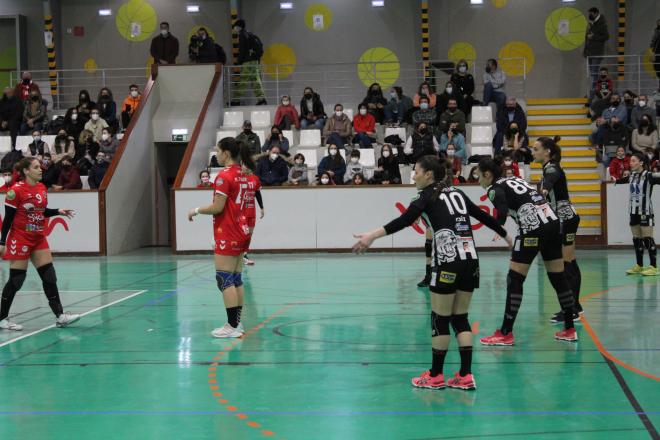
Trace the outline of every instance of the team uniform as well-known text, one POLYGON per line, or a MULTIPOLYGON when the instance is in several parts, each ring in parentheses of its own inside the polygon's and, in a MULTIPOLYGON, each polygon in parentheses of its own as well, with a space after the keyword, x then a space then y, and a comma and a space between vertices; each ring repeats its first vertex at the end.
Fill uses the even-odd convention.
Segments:
POLYGON ((256 202, 259 203, 260 208, 264 208, 261 200, 260 191, 262 186, 259 177, 254 174, 249 174, 247 177, 248 180, 246 192, 245 209, 245 215, 248 220, 248 225, 252 230, 256 225, 256 202))
POLYGON ((550 161, 544 165, 542 179, 540 183, 540 187, 548 192, 547 199, 551 207, 559 218, 561 225, 562 245, 567 246, 575 244, 575 239, 580 222, 580 218, 570 200, 566 175, 564 171, 558 163, 550 161))
POLYGON ((248 177, 243 173, 240 164, 234 164, 220 171, 214 182, 214 194, 220 194, 227 198, 223 211, 213 217, 213 222, 215 245, 215 254, 229 256, 238 256, 247 250, 251 236, 248 221, 244 211, 247 195, 248 177))
POLYGON ((5 205, 16 209, 16 211, 7 240, 7 249, 4 256, 4 260, 27 260, 34 251, 49 249, 45 231, 47 199, 47 188, 41 183, 31 186, 21 180, 12 186, 6 197, 5 205))

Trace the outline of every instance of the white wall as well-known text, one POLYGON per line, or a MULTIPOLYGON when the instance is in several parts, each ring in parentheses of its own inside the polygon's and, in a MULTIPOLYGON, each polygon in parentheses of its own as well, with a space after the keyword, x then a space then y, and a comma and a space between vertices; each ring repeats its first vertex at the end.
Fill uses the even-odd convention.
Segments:
MULTIPOLYGON (((630 193, 628 184, 617 185, 613 184, 607 184, 607 245, 632 245, 632 234, 630 230, 629 223, 630 218, 629 213, 629 197, 630 193)), ((660 192, 657 188, 652 197, 653 204, 656 212, 660 206, 660 192)), ((656 242, 660 242, 660 232, 657 226, 654 230, 654 237, 656 242)), ((654 219, 658 220, 657 214, 654 219)))

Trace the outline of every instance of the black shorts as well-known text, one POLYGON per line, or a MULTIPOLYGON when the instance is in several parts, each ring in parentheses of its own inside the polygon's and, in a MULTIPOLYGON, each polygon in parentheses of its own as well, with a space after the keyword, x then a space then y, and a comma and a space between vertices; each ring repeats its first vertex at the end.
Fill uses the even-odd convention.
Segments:
POLYGON ((562 239, 560 228, 560 222, 556 220, 544 225, 537 230, 530 233, 520 235, 516 237, 511 257, 511 261, 527 265, 531 264, 538 253, 540 252, 544 261, 550 261, 563 258, 562 239))
POLYGON ((644 226, 642 227, 654 226, 654 215, 631 214, 630 217, 630 226, 644 226))
POLYGON ((577 231, 579 226, 580 221, 580 217, 576 214, 575 216, 567 220, 561 222, 561 230, 562 242, 563 246, 567 246, 574 245, 577 231))
POLYGON ((467 292, 471 292, 479 287, 479 267, 478 260, 463 260, 455 262, 441 265, 432 269, 432 274, 429 289, 432 293, 441 294, 453 294, 458 290, 467 292))

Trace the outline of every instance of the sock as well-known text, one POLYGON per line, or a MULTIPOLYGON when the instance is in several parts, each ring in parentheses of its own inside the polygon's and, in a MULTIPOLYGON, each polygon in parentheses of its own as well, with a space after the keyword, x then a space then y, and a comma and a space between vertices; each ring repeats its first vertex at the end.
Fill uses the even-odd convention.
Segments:
POLYGON ((564 313, 564 328, 569 329, 574 327, 573 322, 573 315, 575 307, 574 295, 569 285, 568 281, 564 272, 548 272, 547 275, 553 288, 555 291, 563 313, 564 313))
POLYGON ((425 278, 426 280, 430 280, 431 276, 431 265, 426 265, 425 268, 425 278))
POLYGON ((238 311, 239 307, 229 307, 231 308, 226 308, 227 318, 228 318, 228 322, 233 328, 237 328, 238 324, 238 311))
POLYGON ((657 267, 657 261, 656 263, 657 255, 657 251, 655 242, 653 237, 645 237, 643 240, 644 246, 648 250, 650 261, 650 265, 653 267, 657 267))
POLYGON ((471 373, 472 356, 472 352, 473 346, 465 346, 463 347, 459 347, 459 352, 461 361, 461 365, 459 373, 461 377, 471 373))
POLYGON ((577 262, 577 260, 573 260, 569 263, 572 269, 572 279, 570 285, 571 289, 573 292, 575 301, 574 301, 577 312, 583 311, 580 304, 579 299, 581 288, 581 272, 577 262))
POLYGON ((8 280, 3 289, 0 301, 0 322, 8 317, 10 309, 16 294, 22 285, 26 275, 27 270, 15 269, 10 269, 10 275, 8 280))
POLYGON ((509 270, 507 277, 507 294, 504 319, 501 329, 502 334, 506 335, 511 332, 522 301, 523 291, 523 285, 525 278, 522 274, 509 270))
POLYGON ((433 348, 432 351, 432 366, 430 372, 431 377, 435 377, 443 373, 444 361, 448 350, 440 350, 433 348))
POLYGON ((242 316, 242 312, 243 306, 238 306, 237 309, 238 309, 237 314, 237 322, 240 323, 241 321, 242 316))
POLYGON ((644 249, 643 242, 641 238, 633 238, 633 244, 635 252, 637 265, 641 267, 642 265, 643 267, 643 257, 644 249))

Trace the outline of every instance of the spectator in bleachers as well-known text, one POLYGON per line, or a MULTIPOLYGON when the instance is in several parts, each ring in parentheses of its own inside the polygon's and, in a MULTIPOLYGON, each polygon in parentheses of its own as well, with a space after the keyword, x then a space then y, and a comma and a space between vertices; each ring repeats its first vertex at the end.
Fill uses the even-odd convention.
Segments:
POLYGON ((100 90, 97 100, 97 104, 101 119, 103 119, 112 129, 113 133, 118 132, 119 124, 117 117, 117 109, 112 92, 109 88, 105 87, 100 90))
POLYGON ((103 129, 108 128, 109 126, 106 121, 101 118, 99 110, 96 108, 92 110, 90 119, 85 125, 85 130, 88 130, 92 132, 94 141, 99 142, 101 139, 103 129))
POLYGON ((417 108, 421 108, 421 98, 424 96, 428 98, 428 108, 431 109, 435 108, 436 104, 437 96, 432 90, 429 81, 425 81, 420 84, 417 92, 413 98, 413 107, 417 108))
POLYGON ((467 179, 467 183, 476 184, 474 183, 479 183, 479 177, 477 173, 478 168, 477 164, 471 168, 467 179))
POLYGON ((660 18, 656 22, 656 27, 654 31, 650 46, 651 51, 654 57, 653 62, 653 66, 657 77, 659 82, 658 89, 660 91, 660 18))
POLYGON ((511 152, 516 162, 530 163, 533 159, 529 145, 529 139, 525 132, 522 132, 516 122, 511 122, 505 130, 501 152, 511 152))
POLYGON ((600 159, 605 167, 609 166, 610 161, 616 154, 617 148, 621 146, 625 148, 628 146, 629 140, 629 133, 624 123, 614 118, 608 123, 599 126, 601 135, 598 143, 599 147, 597 151, 597 160, 600 159))
POLYGON ((294 162, 293 166, 289 169, 288 184, 292 186, 305 186, 309 184, 308 173, 308 167, 305 163, 305 156, 301 153, 297 153, 294 157, 294 162))
POLYGON ((295 106, 292 105, 289 95, 284 95, 281 99, 281 104, 277 108, 274 119, 274 125, 278 126, 280 130, 290 130, 293 125, 297 129, 301 128, 299 116, 295 106))
POLYGON ((79 102, 77 106, 78 113, 84 124, 85 124, 89 121, 91 117, 91 113, 92 109, 96 108, 96 103, 91 100, 91 97, 88 91, 83 89, 79 93, 79 102))
POLYGON ((23 151, 23 155, 26 157, 42 157, 46 152, 50 152, 49 146, 46 142, 42 140, 42 132, 39 130, 32 130, 32 136, 33 140, 23 151))
POLYGON ((430 132, 434 133, 437 122, 438 116, 435 109, 431 108, 430 105, 429 98, 425 96, 422 96, 419 101, 420 101, 419 109, 413 112, 412 117, 412 121, 415 126, 419 125, 420 123, 424 123, 427 127, 430 132))
POLYGON ((352 135, 352 124, 349 118, 343 111, 343 106, 340 104, 336 104, 334 108, 334 114, 328 118, 323 131, 323 134, 326 140, 325 141, 328 145, 333 144, 343 149, 345 145, 349 143, 352 135))
POLYGON ((602 139, 605 128, 610 125, 611 122, 619 123, 625 126, 627 122, 627 111, 625 106, 621 101, 619 94, 613 93, 610 99, 610 106, 604 110, 600 118, 596 119, 596 130, 591 134, 590 139, 593 145, 602 145, 602 139))
POLYGON ((71 190, 82 189, 82 182, 80 178, 80 173, 78 169, 67 156, 61 162, 61 167, 57 183, 51 187, 53 191, 71 190))
POLYGON ((329 173, 330 172, 324 172, 319 175, 319 179, 318 180, 317 185, 322 186, 332 186, 336 185, 333 180, 329 173))
POLYGON ((369 113, 374 116, 375 120, 380 124, 384 123, 385 117, 384 109, 387 104, 387 100, 384 98, 381 87, 379 83, 373 83, 369 88, 366 96, 361 103, 365 104, 369 113))
POLYGON ((452 75, 450 79, 453 84, 462 98, 462 102, 459 106, 466 116, 470 114, 474 101, 473 95, 475 88, 474 78, 468 71, 468 62, 464 59, 457 61, 456 70, 452 75))
POLYGON ((610 96, 614 91, 614 84, 613 80, 609 76, 609 70, 605 67, 600 68, 598 76, 591 94, 590 98, 592 98, 595 93, 601 92, 601 97, 609 100, 610 96))
POLYGON ((168 22, 160 22, 160 34, 151 40, 150 53, 156 64, 175 64, 179 51, 179 40, 171 34, 168 22))
POLYGON ((26 135, 34 130, 43 130, 47 115, 46 112, 46 108, 43 104, 42 96, 36 91, 32 91, 30 95, 29 101, 25 103, 20 131, 20 135, 26 135))
POLYGON ((455 152, 455 156, 465 163, 467 157, 465 139, 464 135, 458 130, 458 123, 454 122, 448 128, 447 132, 442 133, 439 145, 440 152, 447 152, 449 146, 452 146, 455 152))
POLYGON ((384 144, 381 152, 381 156, 377 162, 377 166, 375 170, 373 180, 377 179, 380 172, 382 178, 382 173, 387 173, 388 179, 393 181, 391 183, 400 184, 401 182, 401 176, 399 166, 399 162, 397 156, 393 154, 392 147, 388 144, 384 144))
POLYGON ((403 150, 405 163, 414 164, 423 156, 428 155, 436 155, 439 150, 439 145, 436 138, 433 134, 426 122, 418 122, 412 134, 408 137, 403 150))
POLYGON ((367 105, 363 102, 358 106, 359 112, 353 117, 353 127, 354 131, 353 144, 358 143, 361 148, 373 148, 372 144, 376 141, 375 136, 376 136, 375 129, 376 120, 372 113, 369 113, 367 105))
POLYGON ((6 87, 0 100, 0 132, 8 132, 11 137, 11 145, 15 146, 16 141, 20 128, 23 117, 23 104, 19 98, 15 95, 15 90, 9 87, 6 87))
POLYGON ((289 171, 287 162, 280 156, 281 151, 278 146, 273 146, 269 151, 267 155, 265 155, 258 160, 257 165, 256 174, 259 178, 263 186, 279 186, 287 181, 289 171))
POLYGON ((197 188, 212 188, 213 186, 213 182, 211 182, 210 178, 210 174, 208 170, 202 170, 199 174, 199 179, 200 183, 197 186, 197 188))
POLYGON ((635 107, 635 101, 637 97, 635 93, 630 90, 623 91, 623 103, 626 108, 627 120, 630 127, 628 128, 632 128, 632 112, 635 107))
POLYGON ((609 166, 609 172, 611 180, 618 180, 624 177, 624 173, 627 171, 629 175, 630 169, 630 156, 626 154, 626 150, 622 145, 616 149, 616 155, 612 159, 609 166))
POLYGON ((365 178, 363 174, 362 173, 358 173, 354 175, 352 180, 351 183, 352 186, 357 186, 366 185, 365 178))
POLYGON ((60 133, 55 137, 54 145, 50 148, 51 156, 52 160, 54 164, 58 164, 62 160, 64 156, 69 156, 72 160, 75 155, 75 139, 70 139, 68 135, 60 133))
POLYGON ((631 145, 633 152, 637 152, 644 153, 647 148, 651 148, 655 150, 658 146, 659 135, 658 130, 654 123, 655 117, 644 113, 641 117, 638 127, 632 130, 632 138, 631 145))
POLYGON ((450 162, 452 164, 452 168, 453 174, 455 181, 454 183, 458 183, 462 170, 462 159, 458 156, 456 148, 453 144, 449 144, 446 149, 444 153, 445 153, 447 158, 450 162))
POLYGON ((587 58, 592 85, 596 83, 599 68, 605 54, 606 43, 609 39, 609 35, 605 19, 596 7, 591 7, 588 12, 588 25, 586 30, 584 47, 583 51, 583 55, 587 58))
POLYGON ((76 106, 68 109, 65 115, 64 120, 64 128, 67 134, 72 136, 78 138, 83 129, 85 124, 80 117, 76 106))
POLYGON ((105 154, 101 151, 99 151, 96 156, 96 160, 89 171, 88 178, 88 183, 90 188, 95 189, 99 188, 102 181, 109 167, 110 163, 105 154))
POLYGON ((344 182, 346 183, 351 182, 356 174, 360 174, 364 176, 365 172, 365 168, 363 164, 360 163, 360 152, 357 148, 351 151, 349 160, 346 166, 346 172, 344 176, 344 182))
POLYGON ((288 157, 290 156, 288 152, 290 145, 289 140, 283 136, 282 132, 277 125, 272 125, 270 136, 266 140, 263 145, 261 151, 264 152, 271 150, 272 147, 277 146, 281 154, 288 157))
POLYGON ((318 166, 318 175, 321 176, 325 173, 329 176, 333 184, 342 184, 346 170, 346 163, 340 154, 338 145, 334 144, 330 144, 328 147, 328 155, 322 159, 318 166))
POLYGON ((503 162, 503 167, 509 168, 513 171, 513 176, 517 177, 521 177, 520 170, 518 163, 515 157, 515 150, 505 150, 502 154, 503 162))
POLYGON ((32 81, 32 74, 28 71, 24 71, 22 74, 21 80, 15 87, 15 95, 21 102, 26 102, 30 99, 30 95, 34 92, 41 96, 40 88, 37 84, 32 81))
POLYGON ((4 183, 0 188, 0 193, 5 193, 11 188, 13 176, 12 169, 5 169, 1 171, 1 172, 4 183))
POLYGON ((462 97, 457 87, 450 81, 448 81, 443 92, 439 96, 438 94, 436 112, 440 114, 444 113, 447 109, 449 105, 449 101, 452 99, 456 101, 458 108, 462 107, 463 101, 462 97))
POLYGON ((439 128, 441 133, 445 133, 449 130, 450 126, 455 124, 455 130, 465 135, 466 116, 459 108, 458 100, 452 98, 448 101, 448 105, 446 109, 440 116, 439 128))
POLYGON ((645 151, 645 155, 648 161, 649 165, 649 170, 653 172, 654 173, 660 172, 660 163, 658 160, 658 150, 649 148, 645 151))
POLYGON ((257 134, 252 131, 252 126, 251 121, 245 120, 243 124, 243 131, 236 137, 236 141, 244 143, 249 147, 252 154, 256 155, 260 154, 261 148, 261 143, 259 138, 257 134))
POLYGON ((129 85, 129 95, 124 99, 121 110, 121 116, 122 126, 125 130, 127 128, 133 115, 139 107, 142 97, 139 91, 139 87, 135 84, 129 85))
POLYGON ((491 102, 496 102, 498 110, 504 106, 506 101, 506 95, 505 91, 506 77, 505 73, 498 66, 496 59, 489 59, 483 77, 484 84, 483 99, 484 105, 488 105, 491 102))
POLYGON ((51 187, 58 182, 59 177, 60 169, 59 171, 60 166, 54 163, 50 153, 45 153, 43 157, 40 162, 42 170, 42 178, 41 182, 48 188, 52 188, 51 187))
POLYGON ((593 122, 594 121, 601 117, 604 111, 609 107, 611 96, 611 94, 607 94, 597 90, 590 104, 589 114, 593 122))
POLYGON ((111 162, 117 150, 119 143, 115 136, 112 134, 112 130, 109 128, 103 128, 100 141, 99 142, 100 151, 104 153, 106 158, 108 162, 111 162))
POLYGON ((93 164, 93 160, 100 149, 100 145, 94 140, 92 132, 86 129, 81 132, 78 144, 76 145, 75 154, 73 162, 76 166, 78 172, 82 175, 87 175, 89 170, 93 164))
POLYGON ((305 129, 312 127, 323 131, 327 117, 324 110, 324 107, 319 95, 313 91, 312 87, 306 87, 304 90, 303 96, 300 103, 300 120, 301 128, 305 129))
POLYGON ((509 178, 510 177, 517 177, 512 167, 508 166, 503 166, 503 177, 509 178))
POLYGON ((234 24, 233 31, 238 34, 239 42, 239 52, 237 60, 237 65, 241 66, 240 73, 240 78, 238 83, 232 100, 232 104, 240 105, 240 99, 248 86, 250 85, 257 100, 256 105, 266 105, 267 103, 261 80, 259 62, 263 54, 263 45, 260 39, 252 33, 246 30, 246 24, 243 19, 239 19, 234 24))
POLYGON ((200 63, 214 63, 218 61, 218 53, 214 39, 209 34, 205 27, 200 27, 197 32, 198 33, 192 35, 189 43, 188 54, 191 62, 200 63))
POLYGON ((512 123, 515 123, 516 130, 522 134, 526 134, 527 124, 527 119, 524 111, 514 98, 510 97, 506 99, 506 103, 504 107, 498 110, 496 117, 496 128, 497 130, 493 140, 493 146, 496 154, 498 154, 501 149, 504 142, 504 137, 506 134, 512 123))
POLYGON ((648 105, 648 95, 644 94, 640 94, 638 100, 637 105, 632 108, 630 120, 632 127, 636 129, 639 127, 644 115, 648 115, 651 120, 655 120, 656 114, 655 109, 649 106, 648 105))
POLYGON ((390 89, 390 97, 384 109, 385 119, 386 124, 401 125, 404 121, 408 113, 413 107, 413 103, 411 98, 403 94, 403 89, 399 86, 395 86, 390 89))

